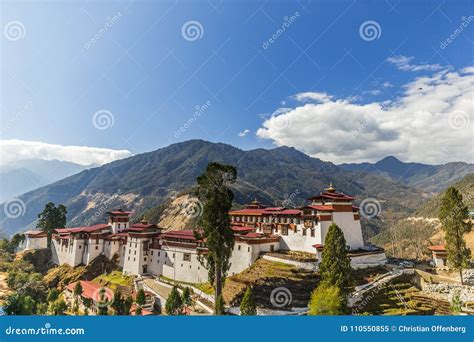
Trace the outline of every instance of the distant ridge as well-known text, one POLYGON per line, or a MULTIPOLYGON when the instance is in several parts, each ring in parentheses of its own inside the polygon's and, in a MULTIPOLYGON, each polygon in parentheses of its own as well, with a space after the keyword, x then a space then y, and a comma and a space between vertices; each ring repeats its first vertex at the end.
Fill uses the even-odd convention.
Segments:
POLYGON ((430 165, 419 163, 405 163, 393 156, 388 156, 375 163, 364 163, 340 164, 339 167, 349 171, 362 171, 383 173, 395 180, 407 185, 420 188, 430 192, 439 192, 443 190, 451 184, 461 179, 469 173, 474 172, 474 164, 470 164, 462 162, 453 162, 441 165, 430 165))

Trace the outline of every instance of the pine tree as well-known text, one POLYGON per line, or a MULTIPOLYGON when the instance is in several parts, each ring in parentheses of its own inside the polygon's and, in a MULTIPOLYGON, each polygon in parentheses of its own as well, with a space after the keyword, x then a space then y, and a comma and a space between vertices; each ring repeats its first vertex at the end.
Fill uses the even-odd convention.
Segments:
POLYGON ((115 291, 113 300, 111 304, 111 308, 114 310, 115 315, 123 315, 125 314, 123 310, 123 299, 120 290, 116 290, 118 291, 115 291))
POLYGON ((242 316, 252 316, 257 315, 257 311, 256 304, 252 289, 251 287, 247 287, 240 305, 240 312, 242 316))
POLYGON ((124 315, 130 315, 130 311, 133 304, 133 300, 131 296, 127 296, 123 301, 122 306, 123 304, 123 308, 122 310, 124 315))
POLYGON ((471 223, 469 219, 469 212, 467 207, 463 202, 462 194, 455 187, 449 187, 446 191, 443 197, 439 213, 439 219, 445 234, 446 246, 448 265, 452 268, 459 271, 461 284, 463 284, 462 270, 468 267, 471 255, 471 251, 466 245, 464 234, 465 234, 471 231, 471 223))
POLYGON ((183 307, 183 303, 180 295, 176 286, 174 286, 165 304, 165 310, 168 316, 169 315, 180 315, 183 307))
POLYGON ((222 295, 220 295, 216 298, 215 303, 215 311, 219 313, 219 315, 224 315, 225 313, 225 303, 222 295))
POLYGON ((347 254, 346 241, 343 232, 334 222, 329 228, 325 240, 322 256, 322 260, 319 266, 319 272, 321 277, 321 281, 320 285, 321 289, 326 289, 332 287, 336 287, 338 290, 341 313, 347 309, 347 304, 348 296, 352 282, 350 259, 347 254))
POLYGON ((191 291, 189 287, 185 287, 183 290, 182 295, 182 301, 183 305, 187 308, 193 305, 193 300, 191 296, 191 291))
POLYGON ((38 215, 38 219, 37 228, 47 233, 47 244, 48 248, 51 246, 52 234, 54 230, 58 228, 62 228, 66 226, 66 220, 67 208, 61 204, 56 207, 54 203, 50 202, 45 206, 43 211, 38 215))
POLYGON ((314 290, 311 296, 309 307, 309 315, 343 315, 345 310, 343 301, 341 300, 341 296, 340 289, 336 286, 332 286, 322 283, 319 287, 314 290))
POLYGON ((195 232, 197 239, 206 241, 207 253, 199 255, 199 259, 201 263, 208 271, 209 280, 214 289, 215 306, 214 310, 216 315, 223 315, 223 306, 217 305, 219 301, 217 300, 222 294, 222 290, 225 279, 230 266, 230 259, 234 245, 234 235, 230 223, 229 210, 231 209, 234 195, 229 186, 236 182, 237 172, 235 167, 212 162, 208 164, 205 172, 197 178, 198 187, 196 192, 199 199, 203 204, 203 212, 200 218, 199 225, 203 230, 195 232))
POLYGON ((143 306, 145 304, 146 300, 146 298, 145 293, 143 289, 139 289, 137 293, 136 299, 136 303, 140 306, 143 306))
POLYGON ((59 297, 59 293, 57 289, 56 288, 52 288, 49 292, 47 297, 47 301, 49 302, 53 302, 59 297))
POLYGON ((135 315, 138 316, 142 315, 142 312, 143 310, 141 306, 137 306, 136 310, 135 311, 135 315))
POLYGON ((322 260, 319 266, 319 271, 322 281, 328 285, 332 285, 338 287, 342 295, 348 294, 352 281, 350 259, 347 254, 346 241, 343 232, 334 222, 330 227, 326 236, 322 256, 322 260))

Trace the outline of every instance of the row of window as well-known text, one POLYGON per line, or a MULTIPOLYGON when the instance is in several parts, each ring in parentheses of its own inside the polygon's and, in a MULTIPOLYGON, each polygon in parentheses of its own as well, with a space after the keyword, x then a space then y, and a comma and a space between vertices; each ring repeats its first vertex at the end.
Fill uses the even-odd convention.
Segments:
POLYGON ((231 219, 232 222, 245 222, 254 223, 258 222, 267 223, 288 223, 299 224, 303 221, 301 219, 288 217, 281 217, 273 216, 269 217, 263 216, 265 217, 259 216, 232 216, 231 219))

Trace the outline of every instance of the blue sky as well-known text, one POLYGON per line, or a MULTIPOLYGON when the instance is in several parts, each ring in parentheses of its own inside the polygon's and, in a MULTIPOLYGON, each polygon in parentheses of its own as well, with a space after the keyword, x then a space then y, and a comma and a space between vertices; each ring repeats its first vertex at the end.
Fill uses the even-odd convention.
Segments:
POLYGON ((288 144, 316 157, 336 162, 373 161, 391 153, 403 160, 442 163, 455 160, 473 162, 472 87, 474 13, 471 1, 298 1, 130 1, 2 2, 1 99, 3 158, 8 161, 21 157, 56 158, 84 163, 110 161, 128 153, 85 149, 74 154, 61 146, 80 146, 129 151, 134 154, 152 150, 180 141, 197 138, 228 143, 246 149, 288 144))

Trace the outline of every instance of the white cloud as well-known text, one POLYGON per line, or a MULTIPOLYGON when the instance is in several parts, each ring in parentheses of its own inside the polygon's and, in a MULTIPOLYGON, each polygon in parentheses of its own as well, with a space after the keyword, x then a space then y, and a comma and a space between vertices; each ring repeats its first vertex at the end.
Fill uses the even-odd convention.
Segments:
POLYGON ((385 88, 393 87, 393 84, 388 81, 384 81, 386 82, 382 83, 382 86, 385 88))
POLYGON ((296 100, 301 102, 308 101, 314 101, 323 103, 328 102, 332 99, 332 96, 328 95, 327 93, 315 92, 306 92, 302 93, 299 93, 295 95, 296 100))
POLYGON ((399 69, 405 71, 436 71, 447 68, 437 64, 409 64, 415 58, 401 55, 398 56, 390 57, 385 60, 394 65, 399 69))
POLYGON ((405 85, 403 94, 395 101, 358 104, 349 99, 333 100, 323 103, 304 103, 285 113, 266 119, 256 133, 259 137, 272 140, 277 145, 293 146, 312 156, 338 163, 347 162, 376 161, 388 155, 394 155, 405 161, 413 161, 438 164, 454 161, 474 162, 474 125, 473 121, 474 95, 474 77, 473 68, 465 68, 461 72, 447 71, 438 72, 430 76, 420 77, 405 85))
POLYGON ((249 129, 245 129, 244 131, 238 133, 238 136, 241 137, 245 137, 250 131, 249 129))
POLYGON ((4 165, 15 161, 29 159, 55 160, 66 161, 83 165, 98 164, 102 165, 118 159, 122 159, 133 155, 129 150, 119 150, 82 146, 67 146, 31 141, 13 139, 11 140, 0 140, 0 165, 4 165))

